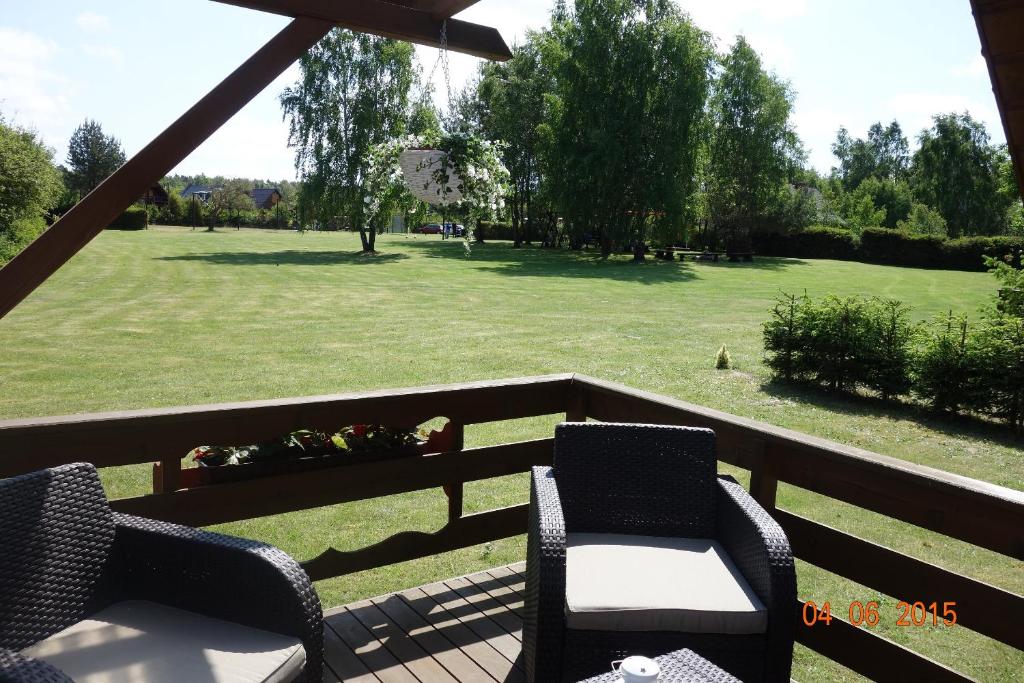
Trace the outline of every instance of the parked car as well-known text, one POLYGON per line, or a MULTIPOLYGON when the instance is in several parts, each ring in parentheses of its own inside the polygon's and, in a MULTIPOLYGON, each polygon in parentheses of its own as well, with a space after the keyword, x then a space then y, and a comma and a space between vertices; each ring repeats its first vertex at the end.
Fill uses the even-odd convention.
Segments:
POLYGON ((445 226, 449 235, 453 235, 457 237, 463 236, 465 232, 465 228, 462 224, 458 224, 446 223, 445 226))
POLYGON ((422 234, 440 234, 444 231, 441 225, 437 223, 430 223, 428 224, 424 224, 420 226, 415 231, 422 234))

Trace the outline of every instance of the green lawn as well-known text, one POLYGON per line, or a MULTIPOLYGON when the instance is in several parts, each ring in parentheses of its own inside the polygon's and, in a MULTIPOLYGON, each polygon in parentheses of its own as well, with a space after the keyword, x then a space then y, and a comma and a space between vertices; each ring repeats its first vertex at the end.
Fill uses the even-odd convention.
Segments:
MULTIPOLYGON (((468 257, 461 242, 431 237, 382 236, 377 257, 357 256, 358 238, 352 235, 152 229, 141 233, 105 232, 0 324, 0 418, 294 396, 560 372, 589 374, 1013 488, 1024 489, 1024 450, 1004 429, 971 421, 941 422, 914 410, 768 385, 762 361, 760 327, 778 291, 878 295, 906 300, 920 320, 950 310, 973 313, 992 295, 996 283, 986 274, 905 269, 843 262, 758 259, 754 264, 650 262, 644 265, 497 243, 475 247, 468 257), (735 371, 715 371, 714 354, 723 342, 731 350, 735 371)), ((444 523, 446 504, 437 490, 226 525, 219 529, 272 542, 305 560, 329 545, 352 550, 406 529, 436 529, 444 523)), ((1019 593, 1024 591, 1024 564, 784 485, 780 488, 782 507, 1019 593)), ((882 633, 982 680, 1013 680, 1024 668, 1024 654, 960 628, 897 629, 894 601, 800 563, 800 594, 845 615, 850 600, 882 599, 882 633)), ((317 584, 325 606, 521 559, 524 543, 516 539, 317 584)), ((468 446, 548 435, 557 417, 484 425, 467 430, 468 446)), ((467 510, 481 510, 527 500, 525 478, 518 476, 468 486, 467 510)), ((112 498, 146 490, 149 468, 138 466, 105 471, 104 479, 112 498)), ((847 680, 850 674, 799 647, 795 677, 804 680, 847 680)))

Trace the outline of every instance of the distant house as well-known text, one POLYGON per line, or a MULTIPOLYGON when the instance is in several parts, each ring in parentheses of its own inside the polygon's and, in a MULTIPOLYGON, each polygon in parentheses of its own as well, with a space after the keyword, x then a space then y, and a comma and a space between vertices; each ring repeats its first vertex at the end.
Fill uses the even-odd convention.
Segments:
POLYGON ((248 193, 257 209, 272 209, 283 199, 282 195, 277 188, 255 188, 248 193))
POLYGON ((165 206, 168 201, 168 193, 158 182, 147 190, 140 200, 144 205, 165 206))
POLYGON ((202 203, 206 203, 215 191, 221 188, 215 186, 192 183, 187 186, 181 193, 181 197, 186 200, 191 200, 194 198, 202 203))

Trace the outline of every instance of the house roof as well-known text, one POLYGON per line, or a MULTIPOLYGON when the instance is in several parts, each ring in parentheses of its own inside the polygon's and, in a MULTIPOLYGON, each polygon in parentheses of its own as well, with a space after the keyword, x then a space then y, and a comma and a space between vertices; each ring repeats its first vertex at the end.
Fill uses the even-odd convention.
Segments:
POLYGON ((250 196, 257 207, 270 208, 266 205, 272 198, 275 193, 278 195, 278 201, 280 201, 281 195, 280 191, 276 188, 256 188, 249 191, 250 196))
POLYGON ((193 195, 208 195, 220 188, 210 185, 191 183, 181 193, 181 198, 189 198, 193 195))
POLYGON ((161 206, 167 203, 168 199, 168 194, 164 187, 159 183, 154 183, 150 188, 149 187, 143 196, 144 200, 150 203, 161 206))
POLYGON ((1024 0, 971 0, 972 7, 981 42, 982 52, 987 62, 996 101, 1001 115, 1009 150, 1014 162, 1019 187, 1024 194, 1024 38, 1024 0))

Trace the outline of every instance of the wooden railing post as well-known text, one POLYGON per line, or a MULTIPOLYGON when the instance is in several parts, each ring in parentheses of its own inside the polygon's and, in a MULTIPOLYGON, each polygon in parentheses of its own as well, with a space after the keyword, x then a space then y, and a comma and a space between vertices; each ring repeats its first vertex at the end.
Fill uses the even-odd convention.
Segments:
MULTIPOLYGON (((449 484, 448 489, 448 522, 452 523, 462 518, 464 507, 464 483, 460 481, 449 484)), ((451 451, 462 451, 464 447, 464 425, 460 423, 451 423, 451 451)))
POLYGON ((775 509, 778 483, 778 479, 775 475, 775 469, 771 460, 764 440, 757 439, 752 442, 752 456, 754 464, 751 469, 750 494, 761 506, 770 511, 775 509))
POLYGON ((173 492, 181 488, 181 457, 167 457, 153 464, 153 492, 156 494, 173 492))
POLYGON ((566 421, 571 422, 585 422, 587 418, 586 391, 585 387, 579 384, 573 383, 570 387, 568 393, 568 403, 566 409, 566 421))

